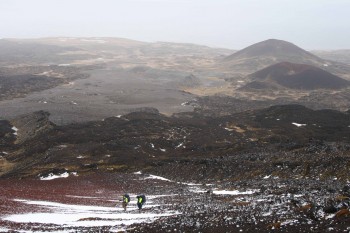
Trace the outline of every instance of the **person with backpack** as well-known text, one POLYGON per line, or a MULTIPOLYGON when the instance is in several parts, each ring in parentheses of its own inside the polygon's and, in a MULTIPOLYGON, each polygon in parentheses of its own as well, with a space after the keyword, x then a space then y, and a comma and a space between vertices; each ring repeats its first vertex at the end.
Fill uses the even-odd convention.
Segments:
POLYGON ((127 206, 130 201, 130 196, 127 194, 125 194, 121 197, 123 198, 122 203, 122 205, 124 209, 125 212, 127 207, 127 206))
POLYGON ((145 195, 138 195, 137 197, 136 195, 137 201, 137 205, 140 211, 141 211, 143 205, 146 201, 146 199, 145 195))

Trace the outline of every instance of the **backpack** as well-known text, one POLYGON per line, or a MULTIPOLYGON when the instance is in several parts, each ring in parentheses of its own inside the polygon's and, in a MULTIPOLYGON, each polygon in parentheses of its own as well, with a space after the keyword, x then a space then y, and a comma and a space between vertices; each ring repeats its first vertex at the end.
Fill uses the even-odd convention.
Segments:
MULTIPOLYGON (((126 194, 122 197, 126 198, 128 203, 130 202, 130 196, 127 194, 126 194)), ((123 199, 123 201, 124 201, 124 200, 123 199)))
POLYGON ((142 203, 145 203, 146 202, 146 198, 145 195, 140 195, 140 196, 142 199, 142 203))

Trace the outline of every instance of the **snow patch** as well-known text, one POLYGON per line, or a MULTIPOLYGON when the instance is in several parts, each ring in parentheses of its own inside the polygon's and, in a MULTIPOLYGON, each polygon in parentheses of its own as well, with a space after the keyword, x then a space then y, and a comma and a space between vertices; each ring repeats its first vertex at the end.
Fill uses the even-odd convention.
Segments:
POLYGON ((183 146, 184 143, 180 143, 179 145, 175 147, 175 149, 180 148, 182 146, 183 146))
MULTIPOLYGON (((51 173, 46 176, 42 176, 41 175, 40 180, 51 180, 59 178, 65 178, 69 177, 70 174, 67 172, 64 172, 64 173, 57 175, 56 175, 52 173, 51 173)), ((77 173, 76 172, 72 172, 74 173, 70 173, 73 175, 77 175, 77 173)))
MULTIPOLYGON (((126 227, 132 224, 145 222, 150 223, 161 217, 177 215, 180 214, 179 212, 167 211, 158 214, 145 212, 141 213, 124 212, 122 208, 78 205, 71 205, 54 202, 38 201, 32 201, 19 199, 15 199, 15 201, 21 202, 32 205, 48 207, 48 212, 35 213, 17 214, 7 216, 2 220, 20 223, 33 223, 50 224, 63 225, 66 227, 87 227, 112 226, 111 230, 118 229, 126 230, 126 227)), ((127 208, 132 211, 136 211, 137 207, 127 208)))
POLYGON ((17 136, 18 128, 17 129, 14 125, 11 129, 16 132, 12 133, 17 136))
POLYGON ((329 220, 327 219, 333 219, 335 216, 335 214, 331 214, 326 216, 325 215, 325 219, 329 220))
POLYGON ((163 177, 153 175, 149 175, 149 177, 144 178, 147 179, 159 179, 160 180, 172 182, 172 181, 163 177))
POLYGON ((132 173, 135 174, 137 174, 138 175, 143 173, 140 171, 132 173))
POLYGON ((68 195, 65 196, 70 197, 76 198, 89 199, 102 199, 100 197, 96 197, 84 196, 68 195))
POLYGON ((208 191, 203 189, 202 189, 198 187, 193 187, 193 186, 190 188, 189 189, 190 192, 199 193, 204 193, 208 191))
POLYGON ((164 149, 160 148, 160 151, 165 152, 166 152, 166 149, 164 149))
POLYGON ((298 220, 294 219, 289 219, 281 223, 281 226, 286 225, 291 225, 299 223, 298 222, 298 220))
MULTIPOLYGON (((149 195, 147 196, 147 200, 151 200, 156 199, 163 197, 169 197, 176 196, 179 194, 171 194, 167 195, 149 195)), ((149 204, 149 201, 148 202, 149 204)))
POLYGON ((201 184, 191 183, 177 182, 180 184, 182 184, 190 186, 201 186, 201 184))
POLYGON ((293 122, 292 124, 298 127, 306 126, 306 124, 302 124, 293 122))
POLYGON ((10 232, 10 229, 5 228, 1 227, 0 228, 0 232, 10 232))
POLYGON ((57 66, 66 67, 72 65, 70 64, 60 64, 57 66))
POLYGON ((214 190, 213 193, 219 195, 250 195, 255 193, 259 191, 260 190, 248 190, 244 192, 241 192, 237 190, 230 191, 226 190, 214 190))

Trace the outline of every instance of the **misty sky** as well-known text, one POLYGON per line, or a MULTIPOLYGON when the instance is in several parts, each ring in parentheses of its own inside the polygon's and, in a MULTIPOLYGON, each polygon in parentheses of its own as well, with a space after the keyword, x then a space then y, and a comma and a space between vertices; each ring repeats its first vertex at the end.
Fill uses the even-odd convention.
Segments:
POLYGON ((0 0, 0 38, 29 38, 62 36, 79 37, 121 37, 144 41, 161 41, 194 43, 212 46, 240 49, 257 42, 271 38, 287 40, 305 49, 350 49, 350 0, 0 0))

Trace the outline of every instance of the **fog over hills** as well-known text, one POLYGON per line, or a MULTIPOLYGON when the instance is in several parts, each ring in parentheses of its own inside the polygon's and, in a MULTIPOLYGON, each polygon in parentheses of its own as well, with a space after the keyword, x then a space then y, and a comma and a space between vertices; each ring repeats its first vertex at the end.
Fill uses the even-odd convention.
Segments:
POLYGON ((342 50, 316 50, 310 51, 314 54, 324 59, 331 60, 344 63, 349 65, 350 63, 350 50, 348 49, 344 49, 342 50))

